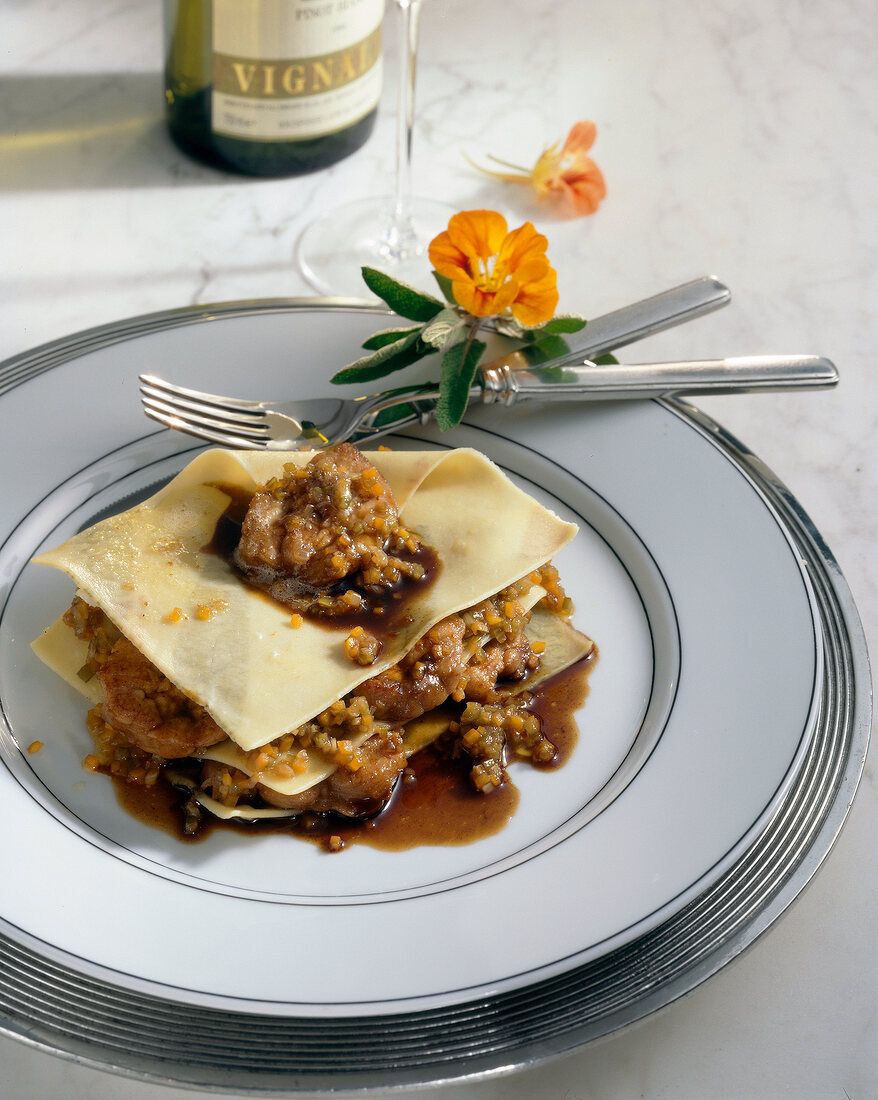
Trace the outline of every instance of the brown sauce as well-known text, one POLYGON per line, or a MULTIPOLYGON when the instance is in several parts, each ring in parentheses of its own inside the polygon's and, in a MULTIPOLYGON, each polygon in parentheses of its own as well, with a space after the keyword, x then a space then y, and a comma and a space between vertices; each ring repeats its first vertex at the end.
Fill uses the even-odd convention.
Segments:
POLYGON ((423 576, 416 580, 404 577, 392 587, 378 590, 359 588, 348 579, 324 591, 326 595, 337 597, 352 589, 362 597, 362 607, 341 613, 321 614, 308 607, 324 590, 318 591, 302 585, 294 579, 266 570, 264 579, 255 570, 245 574, 236 563, 235 552, 240 541, 242 523, 252 496, 237 487, 219 483, 216 487, 231 498, 225 512, 220 516, 210 541, 201 551, 221 557, 243 583, 266 598, 290 611, 299 613, 310 622, 326 628, 348 632, 355 626, 360 626, 382 641, 394 635, 411 620, 409 607, 434 584, 441 570, 439 555, 432 547, 423 544, 414 552, 403 551, 395 555, 402 561, 419 564, 424 570, 423 576))
MULTIPOLYGON (((205 834, 188 835, 184 832, 183 823, 182 798, 180 792, 172 787, 163 776, 151 787, 130 782, 119 776, 110 775, 119 805, 129 814, 145 825, 162 831, 183 842, 192 843, 200 841, 205 834)), ((101 768, 102 774, 109 774, 105 769, 101 768)))
MULTIPOLYGON (((252 822, 218 820, 206 814, 195 836, 184 833, 182 807, 189 795, 174 789, 163 777, 153 788, 144 788, 114 777, 117 798, 124 809, 146 825, 162 830, 187 843, 199 842, 217 829, 254 833, 283 833, 330 848, 330 836, 340 837, 343 847, 357 843, 388 851, 400 851, 427 845, 455 846, 468 844, 501 831, 519 807, 519 792, 511 779, 487 795, 476 792, 468 781, 469 765, 449 759, 440 746, 432 745, 413 755, 388 804, 376 817, 352 825, 337 815, 304 814, 299 817, 252 822)), ((540 717, 543 735, 555 745, 556 753, 550 764, 533 765, 544 771, 563 767, 571 758, 579 736, 574 715, 587 699, 589 675, 598 657, 595 650, 590 656, 537 687, 531 709, 540 717)), ((530 765, 515 761, 510 769, 530 765)))
POLYGON ((377 817, 358 826, 334 827, 332 831, 340 837, 344 846, 357 843, 387 851, 401 851, 427 845, 461 846, 500 832, 518 809, 520 795, 517 787, 509 780, 489 794, 481 794, 473 788, 468 778, 469 766, 450 759, 439 747, 429 746, 413 756, 386 809, 377 817))

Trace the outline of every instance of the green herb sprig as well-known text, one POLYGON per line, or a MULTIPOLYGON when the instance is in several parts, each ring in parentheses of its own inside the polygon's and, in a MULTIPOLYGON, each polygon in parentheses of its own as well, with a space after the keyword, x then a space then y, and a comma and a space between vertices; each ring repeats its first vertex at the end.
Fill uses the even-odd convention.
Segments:
MULTIPOLYGON (((411 326, 385 328, 371 335, 361 346, 369 352, 338 372, 330 379, 335 385, 370 382, 401 370, 432 354, 441 354, 436 420, 441 432, 457 427, 463 417, 478 367, 487 344, 476 336, 487 319, 471 315, 455 301, 451 281, 437 272, 433 273, 443 297, 439 298, 413 287, 371 267, 362 267, 362 274, 368 288, 400 317, 417 323, 411 326)), ((490 319, 495 331, 526 343, 536 350, 543 361, 549 361, 569 351, 564 335, 580 331, 586 324, 585 318, 572 314, 559 314, 543 324, 530 328, 522 325, 510 315, 495 316, 490 319)))

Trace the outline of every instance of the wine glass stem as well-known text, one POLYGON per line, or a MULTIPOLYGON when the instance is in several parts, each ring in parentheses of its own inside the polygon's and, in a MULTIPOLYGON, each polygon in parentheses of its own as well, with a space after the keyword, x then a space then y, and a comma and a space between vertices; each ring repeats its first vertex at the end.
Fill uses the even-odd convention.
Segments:
POLYGON ((400 57, 397 120, 397 160, 392 221, 384 239, 390 259, 404 260, 417 242, 411 207, 412 187, 412 145, 414 121, 416 66, 420 16, 423 0, 395 0, 400 10, 399 27, 399 53, 400 57))

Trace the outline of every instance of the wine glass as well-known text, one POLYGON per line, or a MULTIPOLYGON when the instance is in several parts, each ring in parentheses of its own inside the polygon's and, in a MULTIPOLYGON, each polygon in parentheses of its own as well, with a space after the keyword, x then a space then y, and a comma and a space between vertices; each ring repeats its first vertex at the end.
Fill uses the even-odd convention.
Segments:
POLYGON ((314 220, 303 232, 298 245, 298 261, 306 278, 320 293, 360 297, 367 293, 360 270, 362 266, 376 267, 402 281, 416 285, 424 283, 429 275, 429 267, 425 259, 430 240, 443 230, 454 209, 442 202, 413 197, 411 191, 412 145, 417 51, 422 0, 395 0, 399 13, 400 68, 397 113, 397 141, 395 185, 393 195, 357 200, 331 210, 314 220))

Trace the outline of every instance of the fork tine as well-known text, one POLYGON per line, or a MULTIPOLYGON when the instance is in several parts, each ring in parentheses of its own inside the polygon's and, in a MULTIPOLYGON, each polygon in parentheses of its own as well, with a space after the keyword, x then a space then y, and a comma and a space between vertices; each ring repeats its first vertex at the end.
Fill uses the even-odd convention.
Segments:
POLYGON ((238 426, 257 426, 264 420, 265 414, 264 410, 260 409, 238 411, 234 409, 169 394, 166 391, 145 383, 139 388, 142 402, 151 401, 170 413, 178 412, 182 415, 189 413, 223 421, 225 425, 234 428, 238 426))
POLYGON ((148 407, 144 404, 144 414, 168 428, 181 431, 187 434, 235 449, 261 449, 267 446, 268 440, 260 441, 232 433, 214 430, 207 427, 190 424, 173 415, 169 415, 148 407))
POLYGON ((208 393, 175 385, 157 376, 145 373, 139 376, 142 386, 149 387, 158 392, 155 396, 162 397, 167 400, 175 400, 179 398, 220 407, 225 410, 234 410, 242 412, 250 411, 257 414, 263 411, 260 402, 227 397, 208 393))
POLYGON ((143 396, 142 403, 144 410, 147 414, 155 414, 155 418, 161 418, 163 422, 172 423, 183 430, 200 431, 204 429, 225 434, 229 437, 257 442, 267 441, 270 437, 268 426, 259 424, 240 426, 218 418, 193 414, 182 409, 143 396))

